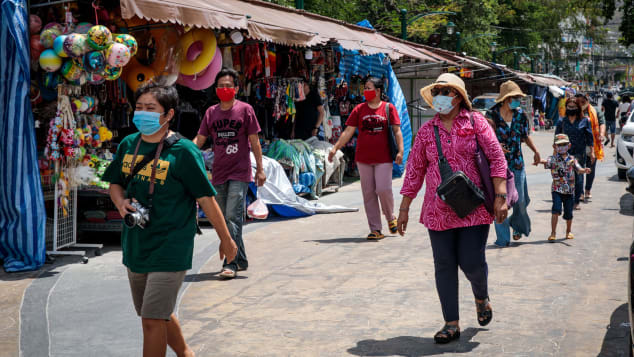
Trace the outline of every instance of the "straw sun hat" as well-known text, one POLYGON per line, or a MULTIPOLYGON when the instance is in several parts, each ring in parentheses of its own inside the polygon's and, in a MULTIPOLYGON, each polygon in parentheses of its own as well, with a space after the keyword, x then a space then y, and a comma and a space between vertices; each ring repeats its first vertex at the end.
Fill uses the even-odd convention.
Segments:
POLYGON ((524 97, 526 96, 515 82, 510 80, 503 83, 500 87, 500 92, 498 96, 495 101, 497 103, 503 102, 506 98, 510 97, 519 96, 524 97))
POLYGON ((439 76, 434 83, 424 87, 420 90, 420 94, 429 106, 433 107, 433 97, 431 94, 431 90, 435 87, 450 87, 456 90, 462 97, 466 106, 470 111, 472 108, 471 103, 467 94, 463 80, 459 77, 453 74, 449 73, 444 73, 439 76))

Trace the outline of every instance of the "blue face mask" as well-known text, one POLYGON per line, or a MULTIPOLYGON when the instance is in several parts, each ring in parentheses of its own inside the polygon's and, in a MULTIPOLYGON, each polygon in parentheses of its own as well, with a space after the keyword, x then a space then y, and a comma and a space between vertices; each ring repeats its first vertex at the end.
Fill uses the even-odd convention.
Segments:
POLYGON ((134 113, 133 122, 141 134, 148 136, 152 135, 158 132, 162 127, 160 123, 160 113, 143 111, 135 111, 134 113))
POLYGON ((433 107, 438 113, 446 115, 452 111, 454 107, 454 105, 452 105, 452 101, 454 97, 440 95, 436 95, 438 96, 433 97, 433 101, 432 103, 433 107))
POLYGON ((509 104, 510 109, 513 110, 519 108, 521 105, 521 101, 518 99, 512 99, 510 103, 509 104))

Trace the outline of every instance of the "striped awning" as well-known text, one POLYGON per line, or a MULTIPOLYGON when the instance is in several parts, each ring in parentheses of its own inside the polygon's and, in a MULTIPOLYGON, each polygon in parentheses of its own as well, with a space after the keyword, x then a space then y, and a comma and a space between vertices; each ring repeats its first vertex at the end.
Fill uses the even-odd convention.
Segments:
POLYGON ((7 272, 12 272, 39 269, 45 261, 45 226, 46 218, 38 165, 34 124, 29 96, 30 76, 27 0, 0 0, 0 48, 3 54, 0 58, 0 139, 0 195, 0 258, 4 263, 4 267, 7 272))
POLYGON ((297 10, 258 0, 120 0, 123 19, 130 19, 136 16, 143 19, 213 29, 238 29, 247 31, 250 37, 258 40, 291 46, 306 47, 326 44, 333 40, 347 50, 358 51, 363 55, 388 54, 392 60, 405 56, 426 61, 435 61, 433 57, 421 52, 401 41, 396 41, 375 30, 301 10, 297 10))

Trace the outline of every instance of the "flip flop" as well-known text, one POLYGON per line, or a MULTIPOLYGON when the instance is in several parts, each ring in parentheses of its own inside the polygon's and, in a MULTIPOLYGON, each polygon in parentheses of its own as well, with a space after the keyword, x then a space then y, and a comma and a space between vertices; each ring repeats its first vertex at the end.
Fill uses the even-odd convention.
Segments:
POLYGON ((376 231, 372 231, 367 237, 368 240, 380 240, 386 237, 378 230, 376 231))
POLYGON ((394 220, 389 221, 389 229, 392 234, 393 234, 397 233, 398 229, 397 228, 397 219, 392 219, 394 220))
POLYGON ((446 324, 443 328, 434 335, 434 339, 435 343, 440 344, 446 344, 450 342, 459 338, 460 336, 460 331, 458 326, 446 324))
POLYGON ((219 275, 221 277, 227 279, 231 279, 235 278, 237 274, 236 271, 233 270, 229 268, 223 268, 223 269, 219 275))
POLYGON ((548 238, 548 241, 553 242, 556 240, 556 236, 555 234, 551 234, 548 238))
POLYGON ((568 234, 567 232, 566 239, 574 239, 574 235, 570 232, 568 234))
POLYGON ((513 240, 517 240, 516 241, 521 239, 521 233, 514 233, 513 236, 513 240))

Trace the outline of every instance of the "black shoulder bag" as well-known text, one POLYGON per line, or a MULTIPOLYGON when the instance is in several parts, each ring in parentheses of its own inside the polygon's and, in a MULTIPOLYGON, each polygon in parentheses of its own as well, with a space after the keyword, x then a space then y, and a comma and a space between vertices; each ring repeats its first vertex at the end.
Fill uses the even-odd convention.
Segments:
POLYGON ((458 217, 463 218, 467 216, 479 206, 483 204, 485 200, 482 190, 478 187, 473 182, 464 172, 460 171, 454 172, 443 153, 442 150, 438 126, 434 126, 436 144, 439 160, 439 169, 442 181, 436 191, 439 198, 449 206, 451 207, 458 217))
POLYGON ((398 148, 392 126, 390 122, 390 118, 389 111, 390 103, 386 101, 385 110, 387 120, 388 134, 388 144, 392 161, 395 161, 398 154, 398 148))

